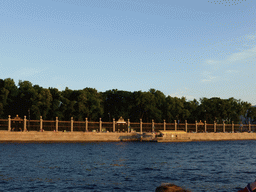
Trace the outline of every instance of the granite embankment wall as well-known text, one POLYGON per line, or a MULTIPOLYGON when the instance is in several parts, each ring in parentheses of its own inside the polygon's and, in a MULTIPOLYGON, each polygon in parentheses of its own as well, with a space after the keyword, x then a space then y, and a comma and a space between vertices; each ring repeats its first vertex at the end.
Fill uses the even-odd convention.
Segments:
POLYGON ((0 142, 107 142, 128 141, 134 141, 138 140, 138 138, 137 134, 131 133, 104 133, 82 132, 38 132, 34 131, 26 132, 16 132, 0 131, 0 142))
MULTIPOLYGON (((108 142, 131 141, 140 141, 140 136, 136 133, 104 133, 82 132, 38 132, 34 131, 26 132, 16 132, 0 131, 0 142, 108 142)), ((175 142, 204 141, 210 141, 233 140, 256 140, 256 133, 184 133, 186 134, 170 135, 164 138, 156 138, 162 142, 175 142)), ((146 139, 145 141, 151 141, 147 139, 146 139)))
POLYGON ((178 142, 187 141, 185 142, 194 141, 215 141, 234 140, 256 140, 256 133, 250 133, 244 132, 242 133, 194 133, 176 134, 171 134, 159 139, 160 142, 178 142))
POLYGON ((187 137, 191 138, 189 139, 192 140, 256 140, 256 133, 250 133, 244 132, 242 133, 187 133, 187 137))

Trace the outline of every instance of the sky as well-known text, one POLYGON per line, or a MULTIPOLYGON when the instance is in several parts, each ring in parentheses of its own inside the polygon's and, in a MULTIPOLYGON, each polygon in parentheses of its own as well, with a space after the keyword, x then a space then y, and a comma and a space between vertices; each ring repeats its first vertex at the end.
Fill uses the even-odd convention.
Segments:
POLYGON ((11 1, 0 1, 0 79, 12 78, 18 86, 18 81, 29 81, 34 85, 38 85, 45 88, 52 87, 63 90, 67 87, 73 90, 78 90, 90 87, 102 92, 113 89, 128 91, 146 91, 153 88, 173 97, 184 97, 188 100, 217 97, 227 99, 231 97, 256 104, 256 28, 256 0, 176 0, 36 0, 13 0, 11 1))

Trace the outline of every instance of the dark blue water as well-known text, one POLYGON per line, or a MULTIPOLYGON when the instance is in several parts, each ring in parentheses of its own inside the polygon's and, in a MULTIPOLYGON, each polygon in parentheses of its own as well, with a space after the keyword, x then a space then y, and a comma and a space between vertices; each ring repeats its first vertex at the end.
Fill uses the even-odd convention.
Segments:
POLYGON ((103 143, 52 143, 48 144, 42 143, 0 143, 0 191, 154 191, 156 187, 163 183, 173 183, 191 190, 195 192, 204 191, 236 191, 241 188, 245 187, 248 182, 254 181, 256 174, 256 155, 255 151, 256 141, 225 141, 221 142, 201 142, 179 143, 157 143, 135 142, 103 143))

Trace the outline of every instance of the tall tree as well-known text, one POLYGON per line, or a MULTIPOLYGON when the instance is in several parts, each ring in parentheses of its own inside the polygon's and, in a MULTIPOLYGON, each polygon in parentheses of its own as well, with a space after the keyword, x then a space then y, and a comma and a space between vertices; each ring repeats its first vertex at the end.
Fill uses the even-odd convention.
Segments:
POLYGON ((9 115, 14 116, 17 114, 19 114, 18 101, 18 89, 13 79, 9 78, 2 80, 1 78, 0 83, 0 116, 3 118, 7 118, 8 116, 9 115))
POLYGON ((142 119, 144 123, 145 122, 151 122, 151 120, 155 118, 154 113, 154 112, 158 113, 158 109, 157 109, 155 100, 153 94, 149 92, 145 92, 139 91, 133 93, 134 101, 134 105, 132 111, 134 120, 139 121, 139 119, 142 119))
POLYGON ((51 96, 52 94, 52 99, 51 101, 50 108, 49 110, 46 118, 50 120, 55 120, 56 118, 57 117, 61 119, 63 119, 63 115, 61 111, 60 112, 61 98, 61 92, 56 88, 48 88, 48 91, 49 89, 51 96))
POLYGON ((256 122, 256 106, 250 106, 250 108, 248 110, 247 115, 248 121, 251 121, 249 122, 255 124, 256 122))
POLYGON ((154 111, 153 120, 154 118, 155 122, 162 122, 164 117, 164 113, 163 113, 166 103, 165 99, 166 99, 165 95, 160 91, 154 89, 150 89, 149 91, 154 97, 153 96, 154 103, 153 101, 154 105, 153 107, 155 108, 154 111))
POLYGON ((77 119, 82 120, 83 120, 87 117, 89 120, 98 121, 100 117, 101 117, 103 113, 103 109, 101 105, 102 101, 101 96, 101 94, 96 91, 98 90, 91 88, 85 88, 85 89, 78 91, 77 104, 77 110, 78 114, 77 115, 77 119))
POLYGON ((250 114, 251 104, 247 102, 241 101, 240 104, 240 115, 244 117, 245 119, 245 123, 248 123, 250 118, 250 116, 249 118, 250 114))
POLYGON ((22 118, 24 115, 28 115, 28 110, 30 110, 31 118, 32 119, 38 119, 40 115, 36 106, 34 105, 32 109, 33 102, 36 98, 37 91, 36 93, 36 91, 32 85, 32 83, 28 81, 22 81, 20 80, 18 84, 19 88, 18 87, 19 93, 17 100, 19 100, 18 103, 19 110, 19 114, 22 118))
POLYGON ((31 108, 33 112, 36 116, 37 120, 41 116, 44 118, 42 119, 46 119, 48 113, 51 107, 52 97, 52 96, 49 89, 47 89, 40 87, 37 85, 35 85, 34 88, 36 91, 35 98, 33 100, 31 108))
POLYGON ((187 121, 188 122, 193 123, 197 120, 199 119, 199 103, 195 98, 193 101, 189 101, 184 103, 185 110, 186 109, 189 113, 189 114, 186 119, 187 121))
POLYGON ((76 118, 75 114, 76 114, 75 106, 77 102, 77 91, 73 91, 66 87, 64 91, 61 92, 61 100, 60 111, 62 111, 62 117, 59 118, 62 120, 70 120, 71 116, 72 117, 76 118))
POLYGON ((125 119, 131 118, 132 115, 131 110, 133 106, 133 95, 131 92, 125 91, 118 91, 117 89, 113 89, 111 90, 105 91, 102 95, 104 110, 104 114, 103 119, 106 121, 112 121, 113 118, 117 119, 122 116, 125 119))

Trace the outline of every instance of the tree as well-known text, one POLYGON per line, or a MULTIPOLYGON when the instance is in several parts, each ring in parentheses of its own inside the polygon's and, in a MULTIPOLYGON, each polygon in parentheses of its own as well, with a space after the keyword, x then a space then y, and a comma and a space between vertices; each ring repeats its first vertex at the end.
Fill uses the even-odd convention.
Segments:
POLYGON ((164 114, 166 121, 166 122, 170 122, 173 123, 175 119, 183 122, 189 118, 191 113, 189 110, 189 103, 186 102, 186 98, 184 97, 181 98, 168 96, 166 99, 166 105, 164 111, 165 111, 164 114))
POLYGON ((249 119, 250 123, 255 124, 256 122, 256 106, 250 106, 247 113, 247 118, 249 119))
POLYGON ((156 108, 154 110, 153 120, 154 118, 155 122, 162 122, 164 117, 164 113, 163 112, 165 108, 166 103, 165 99, 166 99, 165 95, 160 91, 154 89, 150 89, 149 92, 154 96, 153 98, 154 102, 153 100, 154 106, 152 107, 156 108))
POLYGON ((4 112, 5 114, 4 108, 7 104, 7 100, 9 92, 10 91, 5 88, 5 84, 4 80, 0 79, 0 118, 4 118, 4 112))
POLYGON ((228 114, 228 118, 227 123, 232 123, 233 120, 234 123, 238 123, 240 120, 240 107, 239 100, 237 100, 232 97, 228 99, 229 106, 227 114, 228 114))
POLYGON ((49 110, 50 110, 51 106, 52 96, 49 90, 41 87, 38 85, 31 86, 33 84, 28 81, 19 81, 19 85, 17 102, 18 104, 19 110, 19 114, 21 117, 25 115, 27 116, 28 115, 28 111, 30 111, 31 119, 39 119, 41 115, 44 118, 46 118, 49 110))
POLYGON ((154 96, 151 92, 145 92, 139 91, 133 93, 134 104, 132 110, 131 110, 133 114, 133 118, 131 118, 138 122, 140 118, 144 122, 151 122, 152 119, 157 119, 157 117, 158 115, 155 114, 160 114, 159 109, 157 109, 156 102, 154 96))
POLYGON ((63 91, 53 88, 46 89, 37 85, 33 86, 31 82, 27 81, 19 81, 17 87, 13 79, 8 78, 6 79, 0 79, 0 118, 7 118, 10 114, 13 118, 17 114, 21 117, 27 114, 30 109, 31 119, 39 119, 40 115, 45 119, 50 119, 54 120, 57 116, 61 120, 70 120, 70 117, 83 121, 87 116, 90 121, 98 121, 100 117, 105 121, 112 121, 113 118, 117 119, 122 116, 125 120, 129 118, 133 122, 141 119, 145 122, 149 122, 153 119, 157 122, 163 122, 164 118, 168 122, 174 122, 174 120, 193 122, 196 120, 205 120, 209 123, 225 121, 227 123, 237 123, 241 121, 241 117, 247 123, 256 121, 256 107, 252 107, 250 103, 235 99, 232 97, 228 99, 221 99, 217 97, 207 98, 202 98, 198 101, 194 99, 193 101, 186 101, 185 97, 180 98, 168 96, 167 97, 160 91, 151 88, 148 92, 136 91, 135 92, 121 91, 114 89, 101 93, 97 92, 97 90, 92 88, 86 88, 82 90, 71 90, 67 88, 63 91))
POLYGON ((0 81, 0 116, 3 118, 7 118, 8 115, 15 116, 17 115, 15 114, 19 114, 18 101, 18 96, 17 98, 18 93, 18 89, 13 79, 8 78, 3 80, 1 78, 0 81))
POLYGON ((61 92, 61 101, 60 110, 62 113, 62 117, 61 115, 60 120, 70 120, 71 116, 72 117, 76 118, 75 113, 75 105, 77 102, 77 91, 73 91, 66 87, 64 91, 61 92))
POLYGON ((245 119, 245 123, 249 123, 250 116, 253 114, 253 110, 251 108, 251 103, 246 102, 242 101, 240 101, 240 116, 244 117, 245 119))
POLYGON ((41 88, 40 88, 37 93, 36 96, 35 100, 34 100, 32 105, 32 109, 36 107, 39 111, 38 115, 42 116, 44 120, 46 118, 49 111, 51 107, 52 97, 52 96, 49 89, 41 88))
POLYGON ((90 88, 86 88, 84 89, 79 91, 77 96, 77 112, 78 110, 79 114, 77 114, 77 119, 82 120, 83 120, 87 117, 89 120, 98 121, 100 117, 101 117, 103 113, 103 109, 101 105, 102 101, 100 93, 98 93, 96 89, 90 88))
POLYGON ((18 84, 19 88, 18 89, 18 96, 17 100, 19 109, 19 114, 21 117, 28 114, 28 110, 30 110, 31 115, 31 119, 38 119, 40 115, 39 112, 39 111, 36 105, 35 104, 32 109, 32 106, 34 101, 35 101, 37 93, 33 86, 32 87, 32 83, 28 81, 22 81, 20 80, 18 84))
POLYGON ((166 98, 164 110, 164 117, 167 123, 172 122, 175 120, 175 116, 172 111, 173 111, 174 105, 174 101, 172 97, 171 96, 167 96, 166 98))
POLYGON ((113 89, 111 90, 105 91, 105 92, 101 94, 103 105, 104 111, 103 120, 108 121, 112 121, 113 118, 117 119, 121 117, 121 115, 124 119, 133 118, 131 110, 132 110, 134 104, 133 95, 131 92, 125 91, 118 91, 117 89, 113 89))
POLYGON ((98 93, 96 89, 90 88, 86 88, 82 90, 77 90, 73 91, 67 88, 65 90, 61 92, 61 100, 60 109, 63 113, 63 119, 68 120, 70 120, 70 117, 74 117, 74 119, 81 120, 85 120, 83 119, 88 118, 88 120, 98 121, 102 114, 103 114, 103 110, 101 104, 102 100, 101 98, 101 94, 98 93))
POLYGON ((63 119, 63 115, 61 111, 60 112, 61 98, 61 92, 56 88, 48 88, 48 91, 49 89, 51 96, 52 94, 52 98, 49 111, 48 110, 47 116, 46 118, 51 120, 55 120, 56 118, 57 117, 61 119, 63 119))
POLYGON ((199 102, 195 99, 192 101, 186 102, 184 103, 184 107, 188 112, 189 113, 186 119, 189 122, 193 122, 193 124, 196 120, 200 119, 199 116, 199 102))

